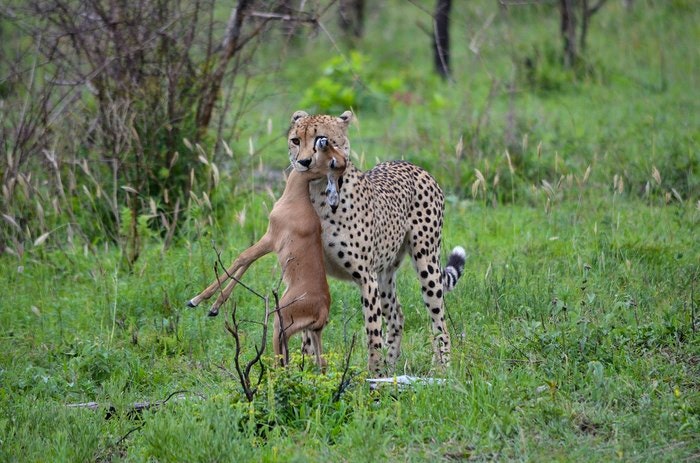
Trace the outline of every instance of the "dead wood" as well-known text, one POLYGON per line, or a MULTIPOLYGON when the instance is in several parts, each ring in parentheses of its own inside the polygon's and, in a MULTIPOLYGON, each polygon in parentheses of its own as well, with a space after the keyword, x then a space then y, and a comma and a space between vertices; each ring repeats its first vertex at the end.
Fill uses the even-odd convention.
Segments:
POLYGON ((136 402, 124 410, 118 410, 113 404, 103 405, 98 402, 90 402, 66 404, 67 408, 85 408, 96 411, 102 409, 106 409, 105 420, 108 420, 118 415, 125 415, 130 419, 139 419, 143 411, 157 409, 172 400, 176 401, 189 399, 192 394, 199 398, 204 398, 203 394, 195 393, 189 391, 183 390, 173 392, 163 400, 136 402))

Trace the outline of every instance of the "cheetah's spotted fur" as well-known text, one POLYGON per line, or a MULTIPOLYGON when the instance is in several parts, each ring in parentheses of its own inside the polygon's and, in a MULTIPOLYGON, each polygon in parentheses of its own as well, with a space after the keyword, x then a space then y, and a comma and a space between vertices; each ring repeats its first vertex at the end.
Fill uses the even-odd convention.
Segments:
POLYGON ((314 144, 317 137, 327 137, 330 143, 345 154, 348 161, 340 186, 340 204, 336 210, 326 204, 325 184, 321 182, 310 183, 310 197, 322 223, 324 248, 327 273, 335 278, 352 280, 362 288, 362 303, 368 346, 368 366, 371 373, 384 374, 379 351, 383 348, 382 329, 382 318, 386 323, 387 366, 392 372, 399 356, 404 319, 396 294, 396 280, 395 273, 406 254, 410 256, 422 287, 422 296, 432 322, 434 355, 437 363, 444 364, 449 360, 450 340, 446 327, 443 297, 445 292, 453 289, 464 268, 465 254, 461 247, 455 248, 449 256, 447 266, 441 271, 439 259, 442 236, 444 197, 439 185, 429 173, 419 167, 404 161, 383 162, 367 172, 360 171, 349 160, 350 149, 346 131, 353 115, 348 110, 339 117, 320 115, 310 116, 301 110, 292 115, 292 124, 288 133, 290 162, 297 168, 298 162, 314 155, 314 144))

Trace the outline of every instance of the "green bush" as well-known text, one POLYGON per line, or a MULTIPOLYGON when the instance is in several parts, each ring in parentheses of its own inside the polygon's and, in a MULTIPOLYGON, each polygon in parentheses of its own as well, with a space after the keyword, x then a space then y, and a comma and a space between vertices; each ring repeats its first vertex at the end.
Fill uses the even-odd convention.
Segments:
POLYGON ((320 77, 307 88, 300 103, 301 107, 309 108, 317 112, 330 113, 342 112, 348 108, 362 109, 375 108, 384 103, 390 102, 395 94, 405 89, 406 85, 403 78, 399 75, 386 76, 377 69, 368 56, 358 51, 353 50, 346 55, 334 56, 321 65, 320 77))

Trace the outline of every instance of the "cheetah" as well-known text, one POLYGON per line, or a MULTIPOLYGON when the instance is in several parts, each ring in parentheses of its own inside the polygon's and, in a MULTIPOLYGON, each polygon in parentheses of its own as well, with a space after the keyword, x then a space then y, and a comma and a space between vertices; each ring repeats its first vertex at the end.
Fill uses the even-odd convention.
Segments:
MULTIPOLYGON (((338 279, 354 281, 360 288, 368 351, 368 370, 375 374, 393 373, 400 351, 404 319, 396 293, 396 272, 405 255, 409 254, 422 287, 422 297, 432 322, 434 362, 444 366, 450 359, 450 338, 445 324, 444 292, 452 290, 463 272, 466 258, 464 248, 457 246, 450 254, 445 268, 441 269, 440 264, 444 203, 444 194, 435 179, 424 169, 404 161, 383 162, 363 173, 350 162, 350 148, 347 131, 354 114, 349 110, 337 117, 326 115, 310 115, 303 111, 293 113, 288 136, 289 157, 293 167, 301 171, 304 162, 315 155, 315 140, 322 137, 346 156, 346 170, 338 182, 340 201, 338 205, 329 206, 325 185, 321 182, 310 182, 309 189, 311 201, 321 220, 323 244, 327 274, 338 279), (382 359, 380 352, 386 344, 386 358, 382 359), (382 334, 383 321, 387 326, 384 340, 382 334)), ((303 349, 307 348, 308 340, 304 339, 303 349)))

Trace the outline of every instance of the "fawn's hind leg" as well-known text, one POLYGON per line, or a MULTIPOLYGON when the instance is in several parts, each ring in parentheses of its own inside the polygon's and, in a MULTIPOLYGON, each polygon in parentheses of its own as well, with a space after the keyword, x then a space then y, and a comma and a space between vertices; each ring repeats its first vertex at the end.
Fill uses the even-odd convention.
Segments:
POLYGON ((323 358, 321 334, 322 334, 322 328, 315 330, 310 329, 305 331, 309 337, 311 344, 315 357, 315 363, 324 371, 327 364, 325 359, 323 358))
POLYGON ((322 346, 321 335, 322 329, 316 330, 310 329, 302 330, 302 354, 304 355, 313 356, 316 364, 319 365, 324 371, 327 364, 326 360, 322 356, 322 346))
POLYGON ((308 355, 310 356, 314 354, 314 351, 312 345, 312 341, 309 332, 309 330, 303 330, 302 333, 302 354, 304 355, 308 355))

